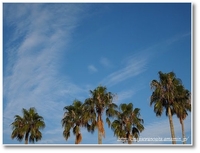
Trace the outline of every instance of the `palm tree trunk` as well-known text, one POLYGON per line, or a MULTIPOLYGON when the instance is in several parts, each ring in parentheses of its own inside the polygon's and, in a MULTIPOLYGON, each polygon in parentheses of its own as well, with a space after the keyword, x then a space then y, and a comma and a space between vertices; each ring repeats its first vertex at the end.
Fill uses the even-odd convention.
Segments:
POLYGON ((98 144, 102 144, 102 136, 100 131, 98 129, 98 144))
POLYGON ((101 116, 98 114, 97 122, 98 126, 98 144, 102 144, 102 134, 100 130, 101 127, 99 127, 99 123, 101 122, 101 116))
POLYGON ((184 122, 182 118, 180 118, 180 120, 182 131, 182 136, 183 144, 186 144, 185 133, 184 126, 184 122))
POLYGON ((132 144, 132 140, 130 136, 128 138, 128 144, 132 144))
POLYGON ((132 144, 132 141, 130 140, 128 140, 128 144, 132 144))
POLYGON ((28 135, 30 134, 26 133, 25 136, 25 144, 28 144, 28 135))
POLYGON ((176 144, 175 135, 173 123, 171 111, 171 109, 168 105, 168 114, 170 126, 171 134, 172 140, 172 144, 176 144))
POLYGON ((75 144, 80 144, 81 140, 82 142, 82 137, 81 133, 79 133, 76 135, 75 144))

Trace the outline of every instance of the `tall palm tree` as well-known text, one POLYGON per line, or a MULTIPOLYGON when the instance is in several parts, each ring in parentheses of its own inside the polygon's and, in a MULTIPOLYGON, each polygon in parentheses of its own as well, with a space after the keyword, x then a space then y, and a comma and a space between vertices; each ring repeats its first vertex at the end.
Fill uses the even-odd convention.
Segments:
POLYGON ((189 91, 190 90, 185 89, 182 84, 181 86, 179 86, 178 90, 178 94, 176 98, 176 102, 178 103, 178 107, 174 107, 174 110, 173 110, 176 114, 179 119, 181 126, 182 132, 182 136, 183 144, 186 144, 185 134, 184 125, 184 121, 188 115, 187 111, 191 112, 191 95, 189 91))
POLYGON ((154 103, 154 111, 156 114, 156 116, 161 116, 164 110, 164 108, 169 119, 171 134, 172 140, 172 144, 176 144, 175 135, 174 129, 172 116, 174 112, 173 109, 174 108, 178 105, 175 100, 177 95, 178 90, 177 89, 182 83, 180 79, 176 77, 175 72, 163 73, 160 71, 158 72, 159 76, 159 80, 152 80, 151 84, 151 88, 153 91, 150 101, 150 105, 151 107, 154 103))
POLYGON ((42 130, 45 126, 44 120, 42 116, 38 115, 35 108, 33 107, 28 110, 24 109, 24 108, 22 109, 23 115, 23 117, 19 116, 20 115, 15 115, 15 119, 13 123, 11 124, 13 131, 11 135, 12 140, 13 139, 15 138, 19 141, 22 141, 25 135, 25 144, 28 144, 28 140, 33 143, 36 141, 36 142, 42 139, 42 134, 40 131, 41 128, 42 130))
POLYGON ((83 115, 81 114, 85 113, 83 111, 83 105, 81 101, 75 100, 74 100, 73 104, 65 107, 64 108, 65 111, 64 116, 62 120, 62 127, 64 127, 63 135, 67 141, 70 136, 70 130, 73 129, 73 133, 76 137, 75 140, 75 144, 79 144, 82 140, 82 136, 80 131, 80 127, 85 125, 87 123, 84 120, 83 115))
POLYGON ((106 121, 109 125, 110 123, 110 122, 109 118, 115 115, 117 111, 116 112, 117 105, 113 103, 113 99, 114 95, 110 92, 107 92, 107 88, 102 86, 98 86, 97 88, 92 91, 90 91, 91 95, 91 97, 85 100, 84 106, 85 110, 86 113, 87 111, 89 115, 90 113, 90 123, 92 123, 88 126, 88 130, 91 130, 89 131, 94 132, 94 130, 95 126, 98 130, 98 144, 102 144, 102 136, 106 137, 105 136, 105 133, 103 121, 102 116, 105 110, 107 116, 106 121))
POLYGON ((143 123, 144 123, 143 119, 140 118, 140 109, 138 108, 133 109, 133 105, 132 103, 126 104, 125 103, 120 105, 119 110, 117 117, 117 119, 112 122, 111 127, 114 132, 114 136, 115 135, 123 141, 123 143, 128 142, 128 144, 132 144, 133 140, 137 140, 136 141, 139 139, 139 135, 144 129, 143 123))

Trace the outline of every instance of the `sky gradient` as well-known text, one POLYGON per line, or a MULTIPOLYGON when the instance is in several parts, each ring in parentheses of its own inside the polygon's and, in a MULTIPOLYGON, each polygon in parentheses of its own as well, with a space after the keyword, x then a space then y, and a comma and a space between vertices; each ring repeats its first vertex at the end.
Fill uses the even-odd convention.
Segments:
MULTIPOLYGON (((61 122, 64 113, 63 108, 68 105, 71 105, 74 99, 83 101, 90 96, 89 91, 94 89, 99 85, 107 86, 107 90, 117 95, 114 102, 118 104, 132 102, 135 108, 140 108, 141 117, 144 119, 144 125, 145 129, 140 136, 142 138, 171 138, 168 119, 163 113, 162 117, 156 117, 152 107, 149 106, 151 93, 150 82, 154 79, 158 79, 158 70, 167 73, 171 71, 175 72, 176 76, 181 79, 186 89, 192 92, 192 83, 191 78, 192 74, 191 25, 191 3, 153 3, 149 4, 131 3, 82 3, 44 4, 40 3, 32 4, 20 4, 4 3, 3 6, 3 144, 24 144, 10 137, 12 130, 10 124, 13 122, 15 114, 22 115, 22 108, 26 108, 35 107, 39 115, 43 116, 47 127, 42 131, 43 137, 41 141, 36 142, 36 144, 74 144, 75 137, 72 133, 67 142, 62 135, 63 130, 61 122)), ((83 137, 81 144, 97 144, 97 130, 92 134, 83 128, 81 130, 83 137)), ((122 144, 117 139, 104 121, 106 136, 103 140, 103 144, 122 144)), ((192 113, 189 114, 185 121, 185 130, 187 139, 187 144, 192 144, 192 113)), ((181 127, 178 119, 175 115, 173 118, 176 137, 181 139, 181 127)), ((171 142, 154 142, 141 141, 134 144, 171 144, 171 142)), ((176 142, 180 144, 183 142, 176 142)))

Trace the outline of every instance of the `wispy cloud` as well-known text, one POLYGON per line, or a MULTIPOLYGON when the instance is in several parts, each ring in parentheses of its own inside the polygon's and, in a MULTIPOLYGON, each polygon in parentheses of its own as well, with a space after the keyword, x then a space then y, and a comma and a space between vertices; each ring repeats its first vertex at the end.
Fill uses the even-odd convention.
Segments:
POLYGON ((105 57, 102 57, 100 60, 100 62, 104 67, 108 68, 112 67, 112 65, 110 61, 105 57))
POLYGON ((191 32, 185 32, 187 33, 178 34, 169 39, 165 41, 166 45, 170 45, 176 42, 188 37, 189 36, 191 36, 191 32))
POLYGON ((94 73, 98 71, 96 67, 93 65, 89 65, 88 68, 89 72, 94 73))
POLYGON ((128 89, 130 90, 125 90, 121 92, 119 92, 116 96, 116 101, 115 99, 116 103, 126 103, 126 101, 125 100, 132 97, 135 93, 135 90, 133 89, 128 89))
POLYGON ((132 77, 134 77, 140 74, 146 70, 147 59, 144 57, 138 57, 132 56, 128 58, 125 63, 125 66, 118 70, 114 72, 109 75, 102 81, 103 83, 104 84, 108 86, 112 86, 119 83, 132 77))
MULTIPOLYGON (((139 75, 147 70, 147 66, 148 62, 152 60, 156 57, 159 52, 159 55, 161 51, 169 45, 171 45, 176 42, 181 40, 191 35, 190 31, 186 33, 178 34, 170 38, 152 45, 145 48, 141 50, 138 50, 139 53, 138 54, 134 54, 122 60, 122 63, 123 67, 112 73, 106 77, 102 80, 102 83, 108 86, 112 86, 117 84, 128 79, 139 75)), ((109 65, 109 61, 105 58, 106 59, 103 58, 102 57, 101 62, 104 66, 109 65)))
POLYGON ((4 82, 3 86, 4 102, 3 107, 4 137, 10 137, 11 131, 10 123, 12 123, 14 115, 18 114, 21 115, 22 108, 26 108, 35 107, 40 115, 44 117, 45 121, 51 123, 50 125, 45 128, 45 133, 48 133, 54 129, 54 126, 61 127, 61 121, 63 113, 62 109, 71 99, 66 96, 66 92, 66 86, 70 85, 72 90, 68 90, 67 93, 73 97, 77 94, 85 92, 65 78, 65 80, 60 74, 62 73, 57 70, 60 57, 66 51, 71 40, 71 35, 78 23, 79 19, 79 15, 82 11, 81 6, 72 4, 66 5, 58 4, 54 5, 48 4, 49 5, 37 4, 4 4, 4 25, 13 27, 13 31, 10 33, 4 29, 4 35, 10 34, 4 42, 5 44, 4 54, 8 64, 5 65, 3 80, 4 82))

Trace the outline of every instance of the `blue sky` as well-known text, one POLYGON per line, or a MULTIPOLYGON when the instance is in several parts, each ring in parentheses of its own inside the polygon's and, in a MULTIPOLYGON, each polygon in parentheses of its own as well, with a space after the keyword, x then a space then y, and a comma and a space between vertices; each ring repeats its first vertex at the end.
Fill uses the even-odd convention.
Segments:
MULTIPOLYGON (((191 80, 192 69, 191 32, 191 3, 162 3, 158 4, 136 3, 93 3, 35 4, 19 4, 5 3, 3 6, 3 144, 24 144, 10 138, 12 130, 10 126, 14 119, 14 114, 22 115, 21 110, 25 108, 35 107, 40 115, 44 117, 46 127, 42 132, 44 137, 36 144, 74 144, 75 137, 71 134, 67 142, 62 135, 63 129, 61 125, 61 120, 64 113, 63 108, 68 105, 72 104, 74 99, 78 99, 82 101, 90 96, 89 91, 94 89, 99 85, 107 86, 107 90, 117 95, 115 99, 116 104, 132 102, 134 106, 141 109, 141 116, 144 120, 144 125, 145 129, 140 136, 142 138, 170 138, 170 132, 168 118, 163 113, 162 117, 156 117, 152 107, 149 105, 151 93, 150 82, 154 79, 158 79, 158 71, 167 72, 174 71, 177 77, 181 79, 184 85, 188 90, 192 91, 191 80)), ((83 137, 82 144, 97 144, 97 131, 93 134, 88 133, 85 129, 81 129, 83 137)), ((112 130, 105 124, 106 136, 103 140, 103 144, 121 144, 114 135, 112 130)), ((188 144, 192 144, 192 113, 185 119, 185 129, 188 144)), ((176 137, 181 139, 181 127, 178 119, 175 115, 173 118, 176 137)), ((135 144, 171 144, 171 142, 145 142, 136 142, 135 144)))

